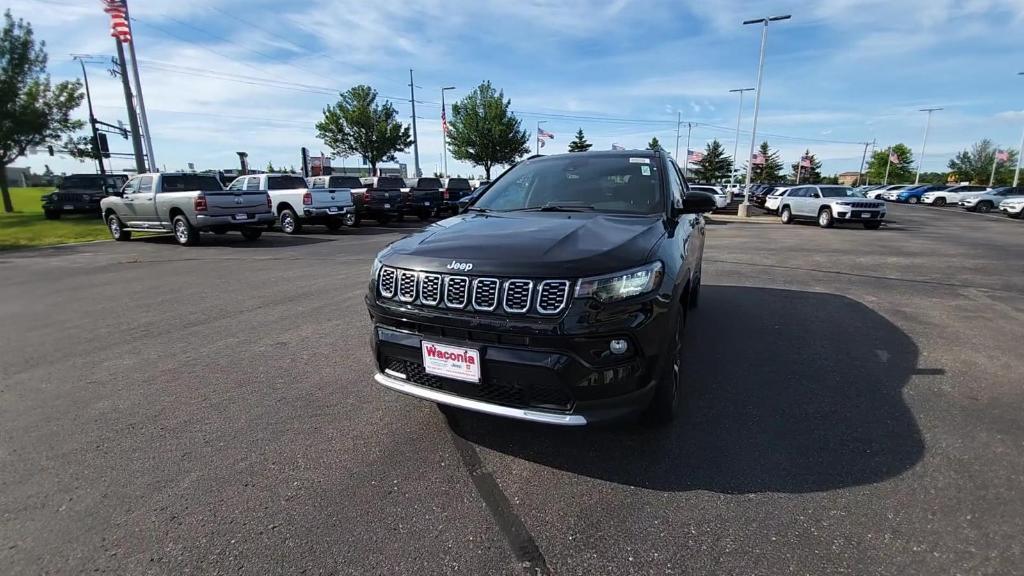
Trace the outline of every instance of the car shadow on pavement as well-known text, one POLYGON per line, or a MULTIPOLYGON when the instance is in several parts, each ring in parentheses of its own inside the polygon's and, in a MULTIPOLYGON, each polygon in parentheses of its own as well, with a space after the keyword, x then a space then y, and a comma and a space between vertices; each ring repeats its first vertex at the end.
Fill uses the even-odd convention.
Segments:
MULTIPOLYGON (((239 232, 229 232, 223 235, 207 234, 202 234, 199 243, 191 248, 200 249, 207 247, 262 249, 309 245, 334 241, 330 238, 320 238, 307 236, 270 233, 264 233, 258 240, 250 241, 243 238, 239 232)), ((153 244, 177 245, 175 238, 170 234, 160 234, 151 236, 139 237, 137 241, 153 244)))
POLYGON ((786 492, 793 493, 824 491, 879 482, 908 471, 923 457, 925 446, 914 417, 903 398, 902 389, 917 369, 918 349, 910 337, 881 315, 855 300, 832 294, 761 288, 704 285, 699 309, 689 317, 684 364, 689 391, 686 405, 676 423, 664 429, 651 429, 628 423, 602 427, 562 428, 506 420, 464 411, 448 412, 453 431, 468 441, 502 453, 564 471, 611 482, 660 491, 706 490, 722 493, 786 492))

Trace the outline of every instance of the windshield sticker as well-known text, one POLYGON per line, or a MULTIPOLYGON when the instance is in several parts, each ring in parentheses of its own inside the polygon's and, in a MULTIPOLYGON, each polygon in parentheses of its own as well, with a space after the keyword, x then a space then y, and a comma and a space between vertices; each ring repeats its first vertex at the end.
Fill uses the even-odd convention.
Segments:
POLYGON ((651 174, 650 168, 648 165, 645 165, 641 166, 641 171, 643 176, 650 176, 651 174))
POLYGON ((629 163, 649 164, 650 162, 648 158, 642 158, 633 157, 629 158, 629 163))

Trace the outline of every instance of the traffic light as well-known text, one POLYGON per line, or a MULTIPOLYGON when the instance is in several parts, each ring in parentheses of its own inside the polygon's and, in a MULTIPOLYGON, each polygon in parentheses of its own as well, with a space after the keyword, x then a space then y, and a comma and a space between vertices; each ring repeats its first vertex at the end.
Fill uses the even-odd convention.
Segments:
POLYGON ((55 154, 53 145, 48 145, 47 148, 49 156, 53 157, 55 154))
POLYGON ((111 157, 108 143, 107 134, 100 132, 102 133, 98 133, 98 149, 103 158, 108 159, 111 157))

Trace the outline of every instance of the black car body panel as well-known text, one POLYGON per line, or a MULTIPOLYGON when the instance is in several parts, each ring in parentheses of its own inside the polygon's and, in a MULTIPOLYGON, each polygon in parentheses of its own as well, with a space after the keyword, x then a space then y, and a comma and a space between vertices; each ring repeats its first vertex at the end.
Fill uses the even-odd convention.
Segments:
POLYGON ((404 215, 407 195, 404 191, 405 184, 403 179, 399 177, 372 177, 361 180, 366 188, 365 192, 362 196, 362 202, 357 205, 357 213, 360 217, 364 217, 384 222, 400 218, 404 215))
MULTIPOLYGON (((631 415, 647 408, 655 394, 656 383, 665 373, 672 332, 678 325, 679 311, 689 303, 691 287, 699 285, 705 230, 701 213, 679 213, 684 187, 681 177, 676 180, 679 202, 670 201, 670 183, 661 184, 667 206, 659 213, 638 215, 589 211, 470 211, 434 224, 385 248, 377 257, 365 302, 373 322, 373 350, 379 371, 377 381, 393 389, 433 401, 528 420, 566 424, 584 424, 631 415), (650 291, 614 302, 577 295, 581 279, 633 271, 642 267, 655 267, 657 280, 650 291), (426 372, 424 363, 426 347, 437 344, 479 352, 479 381, 468 382, 426 372), (613 341, 627 345, 613 354, 613 341)), ((601 158, 644 159, 665 174, 679 169, 663 154, 646 151, 582 153, 601 158)))
POLYGON ((446 211, 453 214, 457 212, 461 201, 472 194, 474 190, 469 180, 465 178, 453 177, 446 180, 442 189, 442 210, 446 211))
POLYGON ((43 210, 47 217, 56 217, 62 214, 88 214, 100 217, 100 201, 105 197, 120 190, 123 185, 128 181, 127 175, 121 174, 75 174, 66 176, 55 191, 41 197, 43 210))
POLYGON ((423 177, 421 178, 409 178, 405 180, 409 190, 408 200, 405 204, 405 213, 417 215, 424 219, 442 209, 442 180, 434 177, 423 177))

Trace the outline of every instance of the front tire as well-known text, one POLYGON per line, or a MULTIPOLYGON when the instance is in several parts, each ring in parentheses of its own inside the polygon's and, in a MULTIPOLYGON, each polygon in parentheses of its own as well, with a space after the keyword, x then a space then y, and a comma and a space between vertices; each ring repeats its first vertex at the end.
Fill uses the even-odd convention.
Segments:
POLYGON ((947 203, 946 199, 943 197, 939 197, 934 199, 933 204, 934 206, 939 207, 944 207, 947 203))
POLYGON ((291 235, 298 234, 301 230, 302 227, 294 211, 289 208, 281 211, 279 218, 279 226, 284 233, 291 235))
POLYGON ((241 234, 245 240, 249 241, 253 241, 258 240, 261 236, 263 231, 258 228, 242 228, 241 234))
POLYGON ((977 212, 984 213, 989 213, 993 208, 993 203, 986 201, 978 203, 976 208, 977 212))
POLYGON ((116 216, 118 215, 111 213, 107 219, 107 225, 112 237, 116 241, 127 241, 131 239, 131 232, 124 229, 124 223, 116 216))
POLYGON ((834 226, 834 220, 832 212, 830 208, 824 208, 819 212, 818 219, 818 223, 821 228, 830 228, 834 226))
POLYGON ((175 216, 172 222, 172 226, 175 238, 181 246, 193 246, 199 243, 199 232, 192 226, 184 215, 179 214, 175 216))
POLYGON ((787 225, 793 223, 793 216, 791 210, 789 206, 784 206, 781 211, 780 216, 781 223, 787 225))
POLYGON ((655 392, 651 402, 641 416, 641 422, 645 425, 654 427, 666 425, 676 418, 679 410, 682 393, 681 372, 683 338, 686 319, 687 303, 680 303, 677 315, 677 323, 673 341, 669 351, 670 357, 669 362, 655 386, 655 392))
POLYGON ((910 204, 918 204, 920 201, 918 197, 911 197, 906 201, 910 204))

